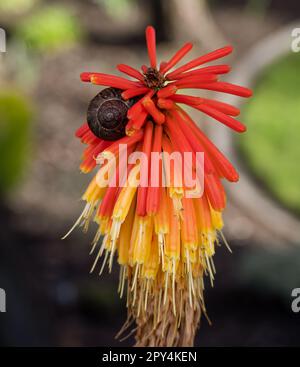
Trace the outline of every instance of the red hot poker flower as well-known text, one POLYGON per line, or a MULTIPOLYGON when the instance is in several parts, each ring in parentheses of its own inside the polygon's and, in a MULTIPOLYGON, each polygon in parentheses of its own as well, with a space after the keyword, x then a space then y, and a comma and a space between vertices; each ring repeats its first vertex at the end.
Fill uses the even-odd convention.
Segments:
POLYGON ((215 272, 213 257, 223 225, 222 215, 226 202, 225 194, 222 184, 223 179, 233 182, 238 181, 238 174, 230 162, 206 136, 180 105, 188 105, 200 111, 237 132, 244 132, 247 127, 235 118, 240 114, 236 107, 216 100, 182 94, 183 89, 200 89, 232 94, 248 98, 253 93, 247 88, 220 81, 220 75, 230 72, 230 67, 225 64, 206 66, 208 62, 216 61, 230 54, 233 49, 229 45, 201 56, 177 68, 177 64, 191 51, 192 43, 187 43, 168 60, 157 65, 155 30, 150 25, 146 29, 146 40, 150 66, 143 65, 140 70, 124 64, 118 64, 117 69, 128 77, 122 77, 94 72, 83 72, 80 80, 107 87, 91 102, 88 112, 88 121, 77 130, 76 135, 87 147, 83 155, 81 170, 86 173, 96 168, 96 158, 105 160, 83 196, 86 206, 75 225, 82 225, 86 230, 93 215, 98 227, 91 252, 95 252, 99 239, 103 238, 92 268, 94 270, 102 253, 105 257, 100 272, 101 274, 107 261, 111 270, 115 253, 120 265, 120 295, 124 293, 126 283, 129 319, 134 318, 138 326, 137 345, 180 345, 191 316, 197 324, 201 310, 206 314, 203 298, 203 276, 208 273, 213 283, 215 272), (120 168, 110 156, 114 155, 118 164, 123 158, 119 148, 125 144, 128 152, 143 152, 147 159, 147 164, 138 161, 124 163, 128 174, 124 175, 120 168), (196 186, 203 194, 199 197, 187 197, 190 187, 181 180, 186 168, 190 169, 196 186), (182 166, 167 160, 173 153, 184 159, 186 153, 191 153, 191 160, 182 166), (117 187, 110 187, 109 173, 114 173, 118 182, 117 187), (149 179, 147 185, 141 185, 142 177, 149 179), (199 152, 205 155, 203 162, 197 157, 199 152), (135 178, 139 180, 137 185, 128 184, 135 178), (197 169, 198 165, 204 177, 202 181, 197 169), (151 186, 149 180, 157 181, 159 185, 151 186), (161 158, 155 163, 154 152, 161 158), (121 185, 121 176, 127 185, 121 185), (152 170, 155 165, 159 167, 158 171, 152 170), (115 129, 112 136, 109 129, 115 129))

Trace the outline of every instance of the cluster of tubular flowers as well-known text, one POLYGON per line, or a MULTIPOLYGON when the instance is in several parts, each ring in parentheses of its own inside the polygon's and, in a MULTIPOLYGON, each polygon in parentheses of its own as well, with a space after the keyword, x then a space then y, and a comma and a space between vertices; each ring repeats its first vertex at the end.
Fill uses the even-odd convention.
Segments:
MULTIPOLYGON (((143 65, 140 71, 124 64, 117 65, 118 70, 136 80, 94 72, 81 73, 81 81, 120 89, 124 100, 135 98, 136 102, 127 112, 126 136, 116 141, 106 141, 96 137, 85 122, 75 133, 87 147, 84 152, 81 170, 86 174, 97 166, 96 156, 107 157, 110 152, 118 158, 119 144, 127 144, 128 152, 143 151, 151 161, 151 152, 166 153, 179 152, 204 153, 204 191, 201 197, 188 198, 185 194, 187 188, 183 185, 179 187, 175 185, 175 176, 181 174, 173 166, 168 187, 134 186, 102 186, 97 179, 102 170, 110 165, 109 159, 92 180, 82 198, 87 204, 75 225, 81 225, 86 231, 92 219, 99 225, 90 252, 96 254, 92 269, 102 272, 106 264, 111 270, 115 254, 120 267, 120 296, 127 292, 127 306, 133 319, 147 318, 147 312, 152 314, 150 331, 154 331, 166 321, 167 313, 172 312, 175 320, 174 329, 179 328, 188 306, 192 309, 199 306, 205 312, 203 297, 203 275, 208 274, 213 283, 215 271, 213 258, 223 227, 222 214, 226 201, 222 178, 234 183, 239 179, 238 174, 230 162, 206 136, 180 105, 185 104, 198 110, 238 132, 246 131, 245 126, 235 118, 240 112, 234 106, 211 99, 182 94, 183 89, 203 89, 246 97, 252 96, 249 89, 219 80, 220 75, 231 71, 227 64, 205 66, 201 65, 222 58, 232 52, 232 46, 227 46, 201 56, 174 69, 175 65, 192 49, 192 43, 186 43, 170 60, 157 65, 156 52, 155 30, 150 26, 145 29, 150 66, 143 65), (103 254, 103 263, 98 261, 103 254)), ((146 169, 151 176, 150 165, 128 164, 128 180, 139 175, 146 169)), ((162 168, 158 179, 161 184, 165 172, 162 168)), ((161 335, 165 332, 164 327, 160 327, 161 335)), ((195 158, 191 164, 194 172, 195 158)), ((121 174, 115 166, 117 177, 121 174)), ((162 167, 165 163, 162 153, 162 167)))

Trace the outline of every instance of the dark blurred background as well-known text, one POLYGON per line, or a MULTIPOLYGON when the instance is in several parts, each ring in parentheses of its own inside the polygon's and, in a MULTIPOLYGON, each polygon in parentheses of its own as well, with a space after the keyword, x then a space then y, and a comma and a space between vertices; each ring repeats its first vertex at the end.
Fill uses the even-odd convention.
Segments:
MULTIPOLYGON (((7 50, 0 54, 0 285, 6 291, 7 313, 0 313, 0 344, 6 346, 117 346, 121 343, 113 338, 126 318, 126 306, 117 296, 118 273, 116 265, 112 274, 88 275, 92 260, 88 254, 92 234, 85 235, 77 230, 64 242, 60 239, 76 219, 83 204, 79 199, 90 179, 78 171, 83 146, 74 138, 74 132, 85 119, 87 105, 100 88, 79 82, 79 75, 83 70, 116 73, 115 66, 120 62, 139 67, 147 60, 143 28, 151 23, 157 30, 159 56, 163 59, 170 55, 185 41, 192 40, 195 44, 193 51, 194 56, 229 43, 236 48, 231 60, 235 80, 254 88, 254 98, 242 106, 242 118, 249 130, 244 136, 234 137, 213 121, 197 115, 197 120, 215 142, 220 144, 241 170, 241 182, 228 187, 228 209, 225 215, 225 234, 233 250, 232 255, 222 246, 216 253, 217 278, 213 290, 207 282, 206 299, 209 316, 214 323, 210 327, 204 318, 196 341, 196 346, 299 346, 300 315, 291 311, 291 290, 300 286, 300 173, 299 169, 300 153, 300 54, 291 51, 292 30, 300 24, 300 2, 295 0, 234 0, 230 1, 178 0, 159 1, 123 0, 48 1, 44 0, 0 0, 0 27, 6 31, 7 50)), ((120 344, 125 346, 134 344, 130 338, 120 344)))

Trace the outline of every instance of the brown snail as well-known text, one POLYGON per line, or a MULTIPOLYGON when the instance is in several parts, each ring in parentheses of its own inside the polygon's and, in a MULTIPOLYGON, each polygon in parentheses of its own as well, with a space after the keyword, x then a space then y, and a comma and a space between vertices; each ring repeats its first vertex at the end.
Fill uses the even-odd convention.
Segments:
POLYGON ((134 99, 125 101, 121 95, 122 91, 115 88, 106 88, 96 95, 90 102, 87 113, 87 120, 90 130, 98 137, 105 140, 116 140, 125 136, 125 127, 128 121, 127 116, 127 110, 135 103, 134 99))

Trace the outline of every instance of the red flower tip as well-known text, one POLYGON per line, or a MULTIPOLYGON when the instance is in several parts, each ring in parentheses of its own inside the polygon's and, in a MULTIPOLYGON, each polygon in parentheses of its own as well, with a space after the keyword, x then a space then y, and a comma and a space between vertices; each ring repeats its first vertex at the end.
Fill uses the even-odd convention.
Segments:
POLYGON ((177 64, 188 52, 192 49, 193 45, 192 43, 188 42, 179 50, 176 53, 170 60, 170 61, 161 66, 161 70, 159 70, 163 73, 165 73, 177 64))
POLYGON ((155 29, 151 26, 147 26, 145 34, 146 34, 146 40, 148 52, 149 60, 150 60, 150 64, 152 68, 156 68, 156 40, 155 29))
POLYGON ((118 70, 126 74, 143 82, 144 81, 144 77, 139 71, 135 69, 130 66, 123 64, 118 64, 117 67, 118 70))
POLYGON ((87 72, 82 72, 80 75, 80 77, 81 81, 86 82, 90 82, 90 78, 93 73, 87 72))
POLYGON ((158 98, 166 98, 176 93, 178 89, 176 85, 174 84, 173 84, 165 87, 160 90, 159 90, 157 94, 158 98))
POLYGON ((151 115, 154 121, 158 124, 163 124, 165 121, 165 116, 162 112, 158 110, 151 98, 147 97, 143 100, 143 102, 142 103, 147 112, 151 115))
POLYGON ((232 46, 226 46, 224 47, 216 50, 201 56, 195 59, 180 67, 173 72, 168 74, 166 78, 171 79, 180 74, 186 71, 194 68, 203 64, 223 57, 226 56, 232 52, 233 48, 232 46))

